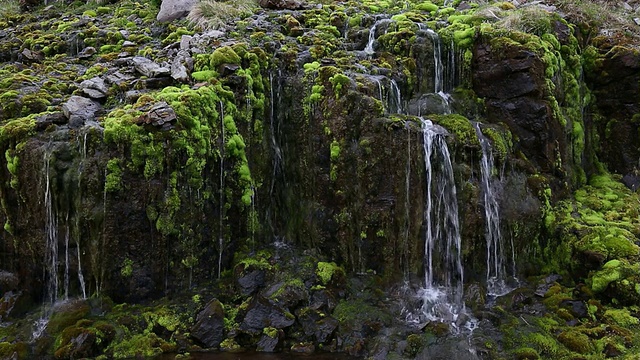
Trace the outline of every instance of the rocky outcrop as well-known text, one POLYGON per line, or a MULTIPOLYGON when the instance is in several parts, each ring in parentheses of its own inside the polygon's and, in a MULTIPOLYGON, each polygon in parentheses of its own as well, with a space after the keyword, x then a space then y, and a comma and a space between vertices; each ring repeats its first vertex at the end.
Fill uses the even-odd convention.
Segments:
POLYGON ((204 309, 199 312, 197 316, 194 324, 191 328, 191 336, 192 336, 206 347, 209 348, 217 348, 224 339, 224 311, 222 303, 216 299, 214 299, 205 305, 204 309))
POLYGON ((160 22, 170 22, 187 16, 191 10, 197 2, 196 0, 163 0, 161 3, 160 10, 156 16, 156 20, 160 22))

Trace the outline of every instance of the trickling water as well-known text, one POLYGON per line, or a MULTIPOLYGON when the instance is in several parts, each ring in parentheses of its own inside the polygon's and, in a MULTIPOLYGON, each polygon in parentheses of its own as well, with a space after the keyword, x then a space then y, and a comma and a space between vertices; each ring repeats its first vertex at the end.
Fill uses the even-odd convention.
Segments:
POLYGON ((453 323, 464 309, 463 296, 463 268, 461 258, 461 240, 456 191, 451 161, 449 151, 445 140, 446 130, 433 124, 429 120, 421 119, 422 125, 426 183, 425 230, 425 287, 418 293, 423 301, 422 311, 427 320, 438 320, 453 323))
MULTIPOLYGON (((69 227, 66 227, 65 238, 65 261, 64 284, 64 298, 66 301, 69 297, 69 261, 69 240, 70 236, 69 231, 69 227)), ((68 215, 67 213, 65 220, 65 224, 68 224, 68 215)))
MULTIPOLYGON (((276 129, 275 112, 276 99, 274 89, 274 78, 273 73, 269 73, 270 85, 270 128, 271 146, 274 153, 271 188, 270 189, 270 196, 273 196, 276 180, 276 175, 283 173, 283 162, 282 151, 277 139, 276 134, 278 133, 278 129, 276 129)), ((280 83, 278 79, 278 94, 280 89, 279 88, 280 83)), ((280 79, 280 71, 277 78, 280 79)))
POLYGON ((44 278, 47 284, 46 289, 45 299, 47 303, 52 304, 57 300, 59 288, 58 265, 58 226, 57 219, 53 205, 51 184, 50 167, 50 161, 51 155, 47 150, 44 155, 45 189, 44 199, 45 209, 45 232, 46 240, 45 259, 44 278))
POLYGON ((402 99, 400 90, 395 80, 391 79, 390 82, 389 99, 388 104, 389 102, 389 112, 392 113, 403 114, 404 112, 402 104, 402 99))
POLYGON ((377 27, 382 24, 386 24, 391 22, 391 20, 389 19, 383 19, 376 21, 372 27, 370 28, 369 33, 368 42, 364 49, 364 52, 368 55, 372 56, 375 52, 373 48, 377 27))
POLYGON ((492 172, 494 168, 494 160, 491 145, 489 141, 482 132, 479 123, 474 123, 476 133, 481 145, 482 151, 482 155, 480 163, 481 179, 485 217, 485 235, 487 246, 486 272, 487 286, 487 294, 494 296, 498 296, 505 295, 513 289, 507 285, 508 278, 504 250, 505 246, 503 237, 501 233, 499 206, 497 199, 496 188, 496 183, 493 179, 492 172))
MULTIPOLYGON (((425 29, 428 36, 432 39, 434 51, 434 93, 438 95, 442 99, 445 106, 445 114, 451 114, 450 101, 450 97, 449 93, 452 89, 448 86, 445 89, 444 74, 445 72, 442 59, 442 49, 440 37, 436 32, 430 29, 425 29)), ((449 67, 453 69, 455 60, 452 55, 449 60, 449 67)))
POLYGON ((221 133, 220 158, 220 178, 219 201, 219 248, 218 271, 218 280, 221 275, 221 271, 223 252, 223 248, 224 244, 223 237, 224 203, 223 199, 224 193, 224 160, 225 138, 224 111, 224 105, 222 101, 220 101, 220 111, 221 133))

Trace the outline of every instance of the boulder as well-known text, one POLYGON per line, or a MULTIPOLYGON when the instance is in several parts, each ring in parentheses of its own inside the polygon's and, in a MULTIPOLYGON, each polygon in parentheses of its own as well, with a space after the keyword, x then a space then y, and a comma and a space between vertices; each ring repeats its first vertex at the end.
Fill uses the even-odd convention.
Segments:
POLYGON ((185 17, 191 10, 197 2, 196 0, 163 0, 160 7, 160 10, 156 18, 160 22, 168 22, 185 17))
POLYGON ((164 130, 168 130, 174 127, 171 123, 176 120, 177 118, 175 111, 165 102, 161 102, 154 104, 152 108, 145 114, 141 116, 137 119, 137 123, 141 125, 143 124, 152 125, 156 127, 160 127, 164 130))
POLYGON ((107 97, 108 89, 103 79, 99 77, 95 77, 90 79, 82 81, 79 87, 83 92, 83 93, 93 99, 101 99, 107 97))
POLYGON ((259 5, 264 8, 280 10, 296 10, 304 8, 304 4, 302 1, 294 0, 259 0, 259 5))
POLYGON ((86 121, 93 120, 95 117, 97 112, 101 110, 101 105, 90 99, 80 96, 73 95, 67 102, 62 105, 62 109, 65 116, 69 121, 69 125, 73 128, 81 127, 86 121))
POLYGON ((209 348, 219 347, 220 343, 224 340, 224 311, 222 303, 218 300, 214 298, 205 306, 203 310, 199 312, 196 318, 196 321, 191 328, 191 336, 204 345, 209 348))
POLYGON ((131 59, 131 62, 134 67, 136 71, 150 78, 165 76, 170 75, 171 71, 167 68, 159 65, 151 60, 140 56, 136 56, 131 59))
POLYGON ((276 304, 261 296, 255 296, 249 306, 246 314, 240 325, 240 330, 253 335, 257 335, 263 333, 263 329, 269 327, 277 329, 282 329, 290 326, 294 324, 295 318, 292 314, 276 305, 276 304))

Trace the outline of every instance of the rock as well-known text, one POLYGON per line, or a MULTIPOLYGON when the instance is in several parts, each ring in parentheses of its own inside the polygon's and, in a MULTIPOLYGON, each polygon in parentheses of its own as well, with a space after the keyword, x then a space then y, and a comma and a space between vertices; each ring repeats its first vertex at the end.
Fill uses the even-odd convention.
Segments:
POLYGON ((136 90, 130 90, 125 93, 125 98, 126 102, 132 104, 136 102, 146 91, 136 90))
POLYGON ((304 4, 302 1, 294 0, 259 0, 258 2, 261 7, 270 9, 283 10, 296 10, 304 8, 304 4))
POLYGON ((246 272, 242 272, 241 276, 238 277, 236 281, 240 288, 240 292, 243 296, 247 296, 252 294, 264 285, 265 275, 264 270, 260 269, 257 269, 246 272))
POLYGON ((15 291, 6 291, 0 300, 0 323, 6 320, 9 315, 10 315, 22 293, 21 291, 13 292, 15 291))
POLYGON ((95 77, 82 82, 79 87, 85 94, 91 98, 96 99, 101 99, 107 97, 108 89, 103 79, 99 77, 95 77))
POLYGON ((634 18, 633 17, 633 21, 634 21, 636 25, 640 26, 640 18, 636 18, 638 17, 634 18))
POLYGON ((118 71, 114 73, 106 76, 106 81, 111 84, 114 84, 118 86, 121 86, 134 79, 136 78, 133 76, 124 74, 118 71))
POLYGON ((183 82, 187 82, 190 80, 189 73, 193 67, 193 59, 189 55, 187 51, 181 50, 176 56, 173 61, 171 67, 171 77, 177 81, 183 82))
POLYGON ((170 123, 177 119, 175 111, 165 102, 160 102, 155 104, 147 113, 141 116, 137 119, 137 123, 141 125, 144 124, 162 128, 162 130, 169 130, 173 128, 173 125, 170 123))
POLYGON ((290 313, 286 311, 267 299, 258 295, 252 301, 248 306, 248 310, 240 325, 240 330, 247 333, 255 335, 261 334, 264 328, 271 327, 277 329, 282 329, 293 325, 295 321, 295 317, 290 313))
POLYGON ((123 29, 124 30, 119 30, 120 34, 122 35, 125 40, 127 40, 128 39, 130 34, 129 33, 128 31, 123 29))
POLYGON ((87 59, 94 55, 97 51, 94 47, 92 47, 90 46, 85 48, 77 54, 78 58, 83 59, 87 59))
POLYGON ((27 63, 37 63, 43 60, 44 58, 42 52, 38 51, 32 51, 26 48, 20 53, 22 58, 22 62, 27 63))
POLYGON ((183 50, 189 50, 191 42, 193 38, 192 36, 188 35, 182 35, 180 43, 180 49, 183 50))
POLYGON ((630 190, 635 191, 640 187, 640 178, 638 175, 634 174, 626 174, 622 179, 622 181, 630 190))
POLYGON ((169 68, 163 67, 156 63, 144 57, 136 56, 131 59, 131 62, 136 70, 140 73, 150 78, 165 76, 169 76, 171 72, 169 68))
POLYGON ((282 331, 274 328, 266 328, 263 332, 261 337, 256 345, 256 351, 263 352, 274 352, 278 346, 280 342, 282 331))
POLYGON ((314 333, 317 342, 321 343, 325 343, 330 340, 333 334, 337 328, 339 324, 338 320, 331 317, 328 317, 321 320, 316 323, 316 328, 314 333))
POLYGON ((131 41, 127 40, 123 42, 122 47, 135 47, 136 45, 137 44, 131 41))
POLYGON ((224 311, 222 303, 218 299, 213 299, 206 305, 203 310, 199 312, 196 318, 196 321, 191 328, 191 336, 209 348, 217 348, 224 339, 224 311))
POLYGON ((84 97, 73 95, 67 102, 62 105, 63 112, 69 121, 70 126, 77 127, 84 125, 86 121, 94 119, 97 112, 101 110, 100 104, 90 99, 84 97))
POLYGON ((177 19, 184 17, 189 14, 191 10, 197 2, 196 0, 163 0, 160 7, 160 10, 156 17, 157 21, 162 22, 170 22, 177 19))
POLYGON ((307 354, 311 354, 315 351, 315 347, 313 343, 295 343, 291 348, 291 352, 296 353, 307 354))
POLYGON ((0 270, 0 294, 10 291, 18 289, 19 281, 18 277, 13 273, 4 270, 0 270))
POLYGON ((574 317, 579 318, 585 318, 589 316, 587 306, 584 301, 574 300, 564 300, 560 303, 560 307, 568 310, 574 317))
POLYGON ((65 116, 63 112, 56 112, 54 113, 45 114, 36 118, 36 130, 41 131, 46 129, 50 125, 55 124, 59 125, 67 123, 68 119, 65 116))
POLYGON ((157 78, 153 78, 142 80, 142 82, 144 85, 143 87, 147 89, 159 89, 164 88, 173 84, 174 80, 170 77, 161 77, 157 78))

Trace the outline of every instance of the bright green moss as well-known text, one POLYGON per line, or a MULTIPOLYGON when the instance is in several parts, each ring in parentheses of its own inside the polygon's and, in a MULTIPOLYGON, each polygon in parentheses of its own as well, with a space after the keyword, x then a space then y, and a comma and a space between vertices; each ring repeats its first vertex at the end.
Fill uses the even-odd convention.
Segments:
POLYGON ((340 95, 344 86, 349 84, 351 83, 351 79, 347 76, 343 74, 339 73, 329 78, 329 80, 333 87, 336 99, 337 97, 338 99, 340 95))
POLYGON ((570 350, 576 352, 583 354, 588 354, 593 353, 595 349, 593 344, 588 336, 580 332, 573 330, 568 330, 570 331, 565 331, 559 334, 558 337, 559 342, 561 343, 570 350))
POLYGON ((635 326, 640 324, 640 320, 636 317, 631 315, 629 310, 626 307, 621 309, 607 309, 604 315, 607 319, 622 327, 628 328, 629 327, 635 326))
POLYGON ((120 159, 114 158, 116 159, 110 159, 107 163, 107 172, 105 184, 105 192, 116 192, 122 189, 121 181, 122 175, 123 174, 122 170, 120 166, 120 159))
POLYGON ((593 275, 591 279, 591 290, 595 293, 601 292, 605 290, 609 284, 620 279, 621 277, 621 273, 620 269, 622 264, 620 260, 612 260, 603 265, 602 270, 593 275))
POLYGON ((457 140, 465 146, 479 147, 480 143, 475 130, 470 121, 462 115, 454 114, 448 115, 431 115, 429 118, 435 123, 445 128, 456 137, 457 140))
POLYGON ((335 277, 344 277, 345 273, 343 269, 335 264, 334 262, 318 262, 316 272, 316 274, 323 285, 327 285, 335 277))
POLYGON ((437 11, 439 7, 435 4, 430 1, 425 1, 415 6, 415 9, 422 11, 428 12, 432 12, 437 11))

